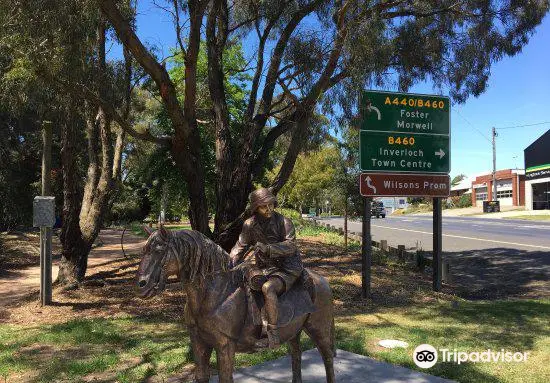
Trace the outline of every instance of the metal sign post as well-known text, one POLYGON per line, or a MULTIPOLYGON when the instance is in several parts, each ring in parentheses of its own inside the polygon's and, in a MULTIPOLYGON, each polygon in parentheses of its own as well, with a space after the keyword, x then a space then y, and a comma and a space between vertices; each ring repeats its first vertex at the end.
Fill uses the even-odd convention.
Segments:
POLYGON ((33 210, 33 227, 40 227, 40 267, 41 271, 40 294, 40 301, 43 306, 51 304, 52 300, 52 228, 55 222, 55 197, 45 196, 34 197, 33 210))
POLYGON ((371 221, 371 208, 372 198, 368 197, 363 198, 364 203, 363 210, 362 235, 362 298, 366 298, 370 296, 371 278, 372 250, 371 221))
POLYGON ((442 213, 441 198, 433 198, 433 259, 432 263, 433 273, 433 291, 441 291, 442 273, 442 213))

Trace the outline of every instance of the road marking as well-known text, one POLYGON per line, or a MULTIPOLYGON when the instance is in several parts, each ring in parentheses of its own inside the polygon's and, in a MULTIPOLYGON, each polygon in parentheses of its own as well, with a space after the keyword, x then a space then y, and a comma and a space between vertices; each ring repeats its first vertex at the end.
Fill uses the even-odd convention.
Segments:
MULTIPOLYGON (((483 239, 471 237, 461 236, 446 234, 441 234, 445 237, 457 238, 462 239, 466 239, 482 241, 494 243, 522 246, 535 248, 547 250, 550 250, 550 247, 534 245, 525 244, 510 242, 501 241, 495 240, 483 239)), ((427 232, 408 229, 395 228, 377 225, 371 225, 374 227, 410 232, 425 234, 433 235, 433 232, 427 232)))
POLYGON ((550 226, 542 226, 526 225, 520 225, 522 226, 518 226, 522 228, 527 228, 542 229, 546 229, 546 230, 550 229, 550 226))

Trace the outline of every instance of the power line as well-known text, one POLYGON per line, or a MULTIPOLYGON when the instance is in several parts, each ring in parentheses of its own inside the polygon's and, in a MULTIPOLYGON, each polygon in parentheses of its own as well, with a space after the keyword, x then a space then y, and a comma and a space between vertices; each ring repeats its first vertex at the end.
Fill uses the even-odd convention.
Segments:
POLYGON ((455 108, 451 108, 467 123, 490 143, 493 141, 482 132, 472 124, 460 113, 458 109, 455 108))
POLYGON ((540 125, 549 124, 550 122, 550 121, 545 121, 547 122, 542 122, 530 124, 520 125, 504 127, 500 128, 496 128, 497 130, 508 129, 518 128, 523 127, 527 127, 540 125))

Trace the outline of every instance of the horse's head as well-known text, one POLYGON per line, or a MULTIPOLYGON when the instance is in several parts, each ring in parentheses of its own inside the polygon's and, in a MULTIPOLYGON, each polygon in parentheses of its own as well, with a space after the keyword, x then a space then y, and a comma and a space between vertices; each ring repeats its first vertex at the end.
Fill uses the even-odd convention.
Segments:
POLYGON ((143 229, 150 235, 143 249, 141 262, 138 269, 136 278, 138 294, 141 298, 147 299, 163 291, 168 277, 172 275, 177 275, 179 270, 177 260, 169 249, 173 234, 168 230, 161 225, 158 231, 153 232, 148 226, 143 229))

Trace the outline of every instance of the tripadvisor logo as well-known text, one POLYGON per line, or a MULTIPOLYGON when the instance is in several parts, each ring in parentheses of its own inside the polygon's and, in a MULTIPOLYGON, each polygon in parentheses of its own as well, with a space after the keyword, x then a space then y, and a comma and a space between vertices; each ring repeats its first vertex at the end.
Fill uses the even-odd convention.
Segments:
MULTIPOLYGON (((441 356, 441 362, 454 363, 460 364, 465 362, 476 363, 499 363, 523 362, 527 361, 529 352, 512 352, 502 349, 499 351, 489 349, 481 352, 469 352, 445 349, 439 349, 441 356)), ((421 368, 431 368, 438 362, 438 351, 432 346, 428 344, 422 344, 415 348, 413 355, 413 360, 416 365, 421 368)))
POLYGON ((437 362, 438 358, 438 354, 436 349, 432 346, 428 344, 422 344, 417 347, 414 351, 413 356, 413 360, 416 365, 421 368, 430 368, 434 366, 437 362))

